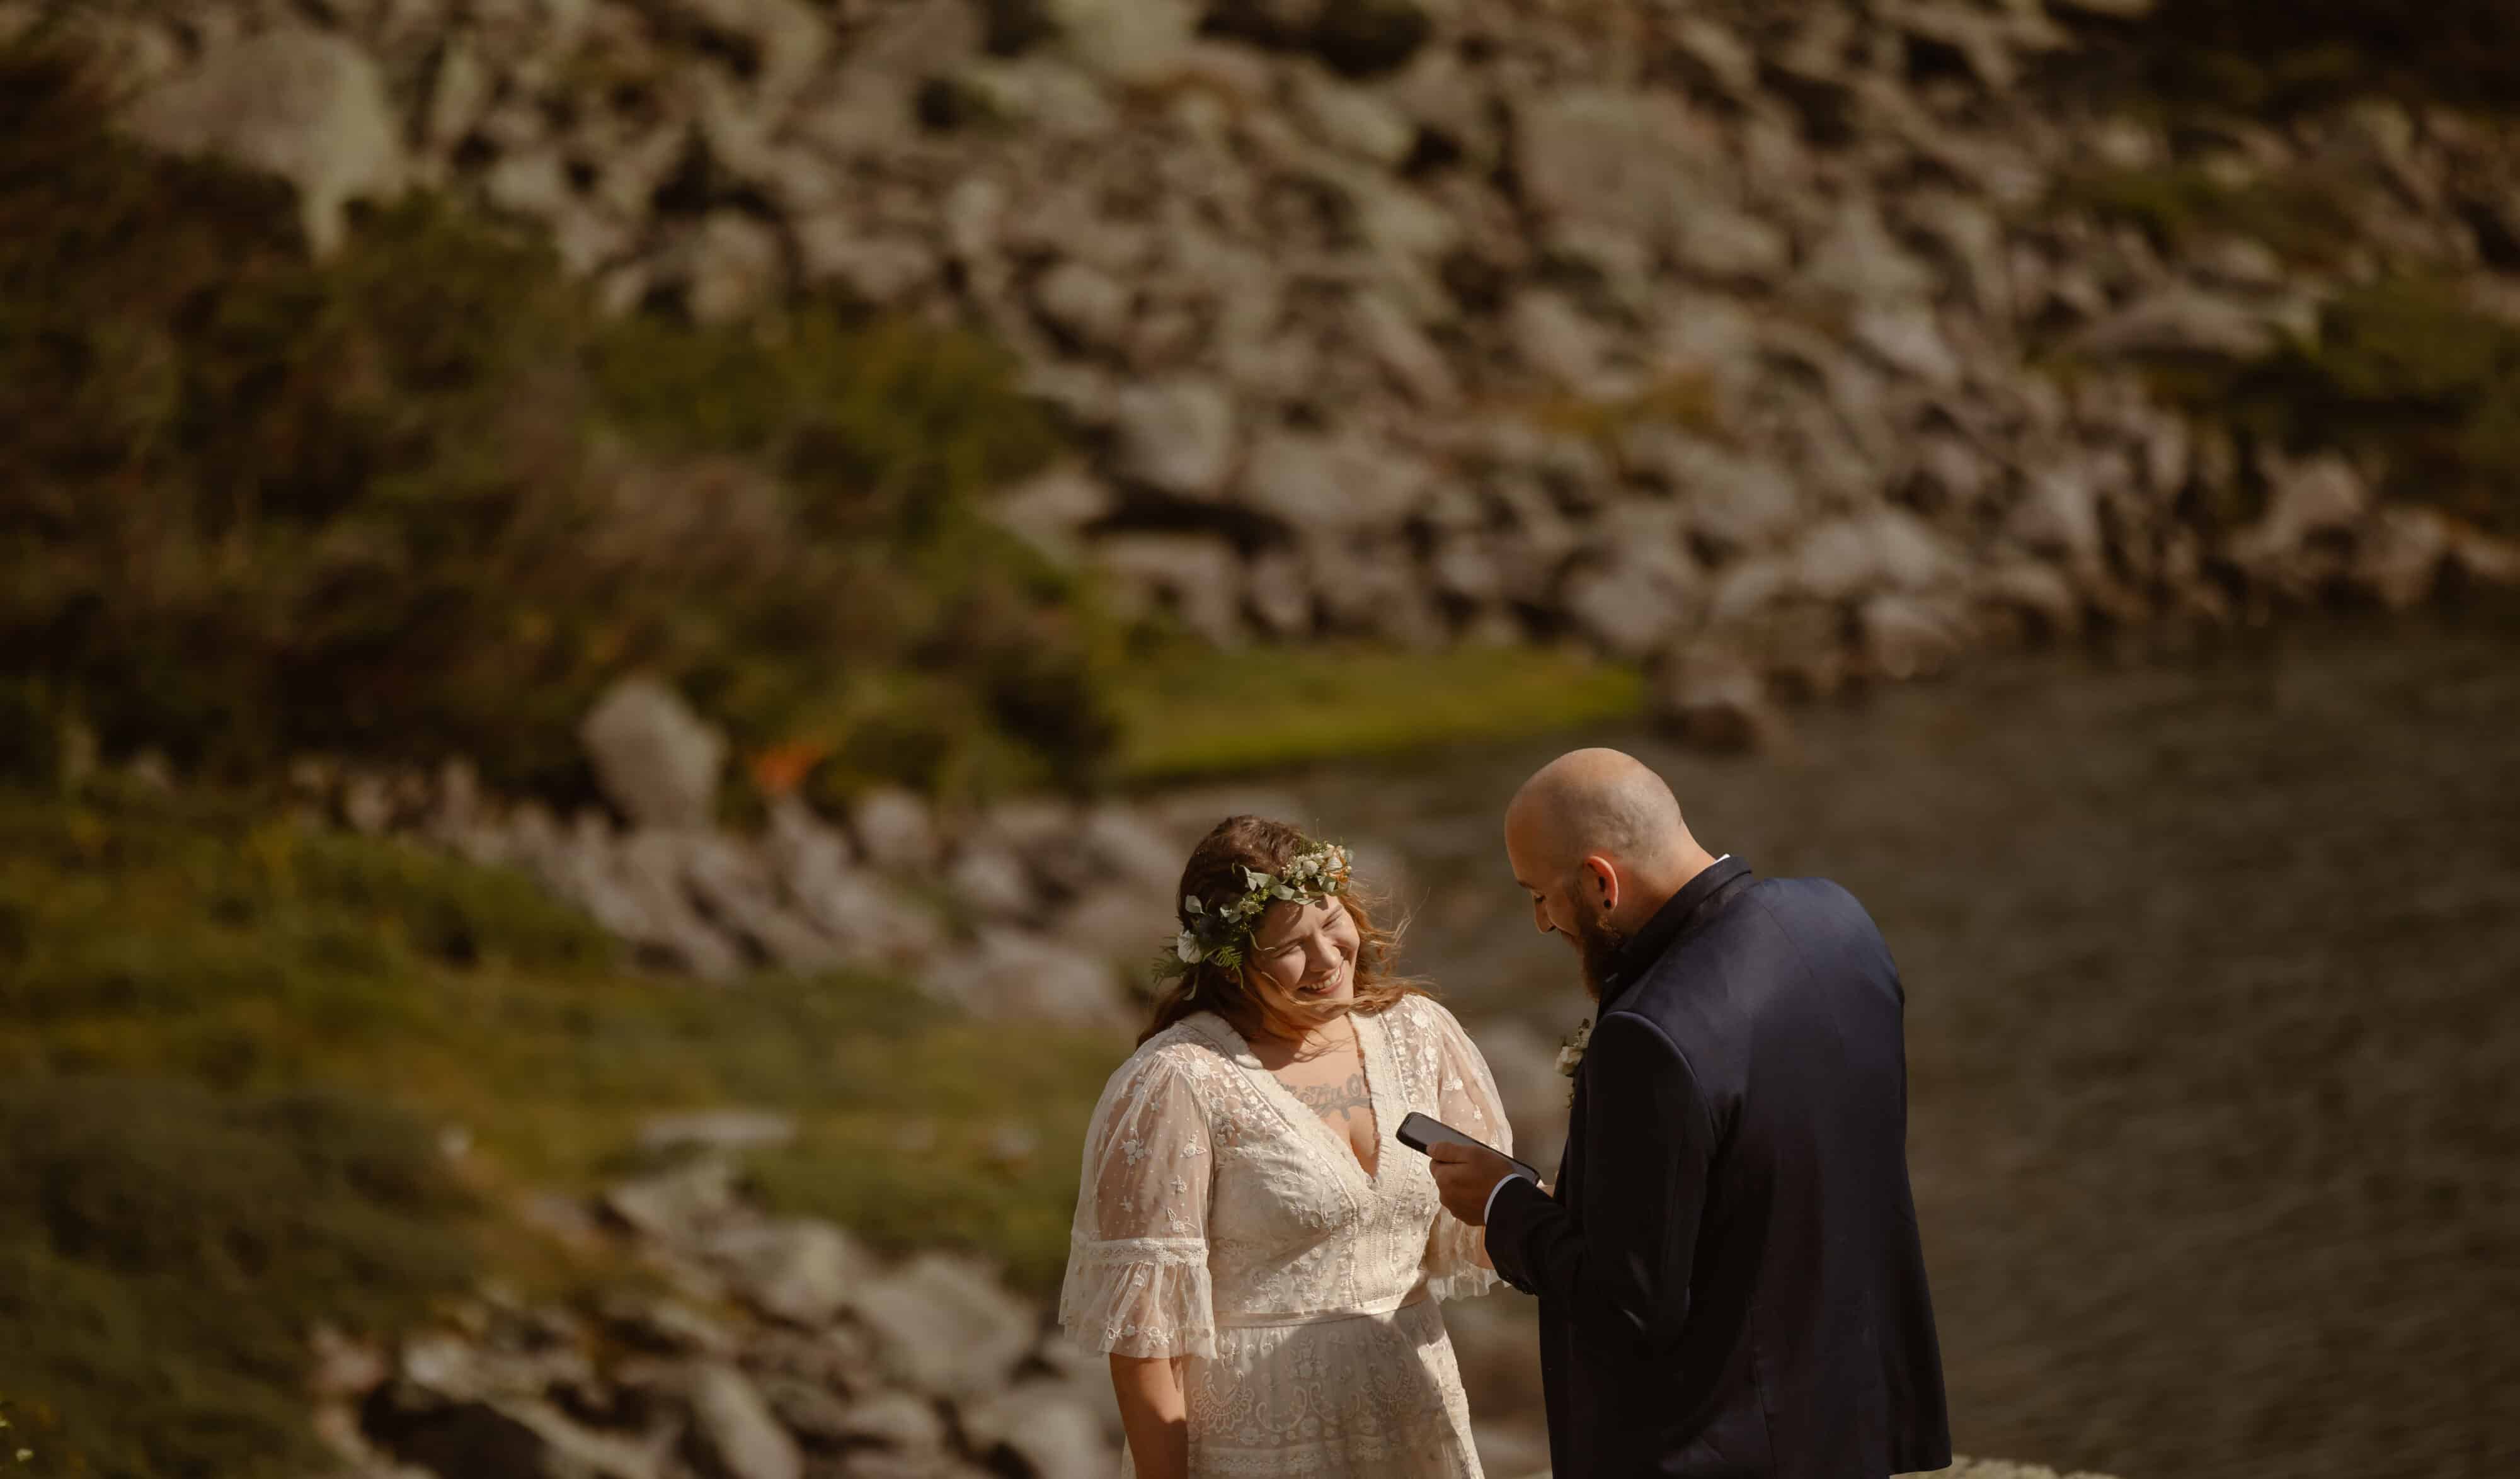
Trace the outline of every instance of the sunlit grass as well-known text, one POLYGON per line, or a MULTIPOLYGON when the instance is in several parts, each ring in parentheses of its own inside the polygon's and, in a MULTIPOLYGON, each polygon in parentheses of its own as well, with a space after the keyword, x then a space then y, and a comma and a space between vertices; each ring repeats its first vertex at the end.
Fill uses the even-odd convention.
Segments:
POLYGON ((1348 648, 1267 648, 1223 654, 1192 650, 1170 652, 1121 675, 1115 704, 1124 728, 1116 770, 1124 781, 1144 783, 1275 769, 1320 760, 1390 754, 1453 743, 1505 739, 1626 718, 1640 710, 1643 688, 1637 671, 1576 652, 1537 648, 1465 646, 1432 653, 1348 648))
POLYGON ((792 1115, 798 1139, 746 1167, 774 1208, 831 1216, 881 1249, 959 1245, 1000 1262, 1019 1286, 1047 1293, 1061 1270, 1082 1126, 1126 1040, 968 1019, 885 977, 762 975, 719 989, 627 970, 597 927, 520 875, 472 867, 404 843, 304 831, 250 800, 90 790, 73 798, 0 790, 0 1390, 58 1409, 63 1444, 103 1474, 276 1473, 301 1459, 303 1329, 318 1319, 389 1330, 479 1273, 549 1290, 604 1276, 524 1232, 509 1199, 529 1187, 585 1192, 652 1164, 637 1143, 641 1122, 658 1111, 742 1105, 792 1115), (146 1442, 122 1418, 150 1413, 146 1442))

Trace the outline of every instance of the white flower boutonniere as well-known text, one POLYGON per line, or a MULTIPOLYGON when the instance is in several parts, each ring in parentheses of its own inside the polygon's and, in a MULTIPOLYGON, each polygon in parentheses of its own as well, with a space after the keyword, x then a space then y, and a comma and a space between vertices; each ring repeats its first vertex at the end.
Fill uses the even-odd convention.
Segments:
POLYGON ((1579 1026, 1573 1036, 1562 1043, 1555 1059, 1557 1071, 1569 1080, 1566 1102, 1571 1106, 1575 1097, 1574 1079, 1588 1045, 1592 1027, 1591 1019, 1587 1018, 1579 1026))

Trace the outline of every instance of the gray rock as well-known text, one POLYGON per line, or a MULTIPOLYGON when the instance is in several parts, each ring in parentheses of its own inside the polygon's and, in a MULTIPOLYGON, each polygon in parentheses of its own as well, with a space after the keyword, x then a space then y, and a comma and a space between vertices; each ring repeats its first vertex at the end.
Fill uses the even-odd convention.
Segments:
POLYGON ((1609 563, 1580 567, 1568 574, 1558 604, 1577 629, 1605 651, 1629 660, 1641 659, 1664 648, 1690 614, 1692 587, 1673 577, 1668 568, 1634 560, 1619 560, 1609 563))
POLYGON ((1540 374, 1563 387, 1582 393, 1598 385, 1607 349, 1606 336, 1560 293, 1536 288, 1518 293, 1508 308, 1506 330, 1519 357, 1540 374))
POLYGON ((1205 499, 1219 495, 1232 471, 1238 447, 1238 427, 1232 399, 1222 386, 1204 378, 1189 377, 1123 387, 1115 406, 1115 472, 1179 497, 1205 499))
POLYGON ((1169 889, 1151 891, 1125 887, 1102 887, 1089 890, 1053 921, 1052 930, 1058 942, 1081 954, 1135 971, 1153 960, 1178 926, 1166 902, 1169 889))
POLYGON ((602 1202, 608 1211, 637 1232, 669 1244, 689 1245, 731 1213, 735 1206, 735 1170, 729 1161, 710 1155, 665 1173, 617 1185, 605 1191, 602 1202))
POLYGON ((1191 0, 1041 0, 1041 12, 1057 30, 1063 50, 1080 66, 1112 83, 1155 83, 1180 64, 1192 47, 1199 17, 1191 0))
POLYGON ((1097 266, 1085 261, 1065 260, 1046 271, 1033 285, 1033 300, 1045 318, 1085 346, 1102 348, 1121 344, 1129 327, 1134 304, 1134 292, 1097 266))
POLYGON ((850 827, 868 862, 890 873, 913 874, 933 871, 940 859, 942 844, 933 817, 926 803, 914 793, 896 786, 881 786, 860 795, 850 809, 850 827))
POLYGON ((832 1436, 845 1443, 871 1445, 894 1452, 920 1454, 942 1452, 950 1434, 933 1399, 897 1391, 876 1394, 849 1406, 832 1436))
POLYGON ((1029 871, 1012 852, 998 848, 966 845, 948 869, 947 882, 959 902, 986 917, 1003 919, 1027 918, 1037 911, 1041 902, 1029 871))
POLYGON ((296 189, 306 238, 319 257, 335 250, 343 236, 342 207, 352 200, 383 198, 401 190, 407 171, 400 145, 401 127, 378 67, 358 46, 338 35, 286 26, 207 51, 197 67, 141 94, 121 117, 124 127, 142 141, 171 152, 211 154, 241 166, 281 176, 296 189))
POLYGON ((579 735, 607 795, 640 827, 698 829, 714 825, 717 785, 728 748, 724 737, 698 717, 671 689, 650 678, 630 678, 614 683, 584 719, 579 735))
POLYGON ((700 1249, 727 1273, 734 1285, 751 1304, 773 1317, 809 1328, 829 1323, 875 1275, 874 1261, 842 1231, 829 1224, 807 1219, 789 1219, 730 1227, 704 1236, 700 1249))
POLYGON ((1864 659, 1869 670, 1896 682, 1940 672, 1958 656, 1963 645, 1963 630, 1957 615, 1913 597, 1885 592, 1865 603, 1859 617, 1864 659))
POLYGON ((786 1144, 795 1137, 796 1125, 792 1115, 757 1109, 728 1108, 655 1114, 643 1119, 637 1139, 642 1150, 656 1152, 690 1148, 732 1151, 786 1144))
POLYGON ((1790 471, 1774 462, 1741 453, 1671 426, 1650 425, 1635 428, 1623 438, 1622 451, 1630 463, 1670 488, 1693 532, 1722 549, 1737 551, 1763 548, 1793 528, 1804 515, 1803 502, 1790 471))
POLYGON ((1187 850, 1175 844, 1162 828, 1142 813, 1114 803, 1095 806, 1079 820, 1075 843, 1097 877, 1150 891, 1160 898, 1168 897, 1182 872, 1187 850))
POLYGON ((841 956, 828 936, 784 905, 767 860, 723 834, 711 833, 681 838, 683 885, 719 929, 747 941, 754 953, 786 969, 809 973, 827 970, 841 963, 841 956))
POLYGON ((859 1317, 877 1337, 878 1356, 896 1377, 922 1393, 954 1398, 975 1397, 999 1386, 1034 1342, 1038 1320, 1032 1311, 1005 1291, 983 1267, 950 1254, 930 1253, 916 1256, 892 1276, 864 1290, 856 1304, 859 1317))
POLYGON ((1431 475, 1424 464, 1401 449, 1378 444, 1356 432, 1334 435, 1279 430, 1263 436, 1254 446, 1240 484, 1240 501, 1302 534, 1325 534, 1396 525, 1427 494, 1431 475))
POLYGON ((1112 969, 1106 963, 1040 937, 1000 927, 982 927, 972 947, 934 963, 921 979, 927 993, 977 1016, 1002 1020, 1025 1020, 1080 1027, 1108 1028, 1119 1023, 1119 998, 1112 969))
POLYGON ((688 246, 686 267, 689 310, 699 323, 715 325, 737 321, 772 299, 783 287, 786 271, 784 248, 774 229, 740 212, 722 209, 707 216, 688 246))
POLYGON ((2376 510, 2357 548, 2352 573, 2354 584, 2391 610, 2408 610, 2429 599, 2452 554, 2454 538, 2451 519, 2440 511, 2419 505, 2389 505, 2376 510))
POLYGON ((1084 560, 1084 529, 1114 512, 1118 502, 1106 484, 1080 468, 1062 464, 997 495, 986 510, 992 518, 1057 564, 1073 567, 1084 560))
POLYGON ((1652 692, 1652 714, 1657 723, 1691 743, 1725 751, 1767 747, 1781 738, 1785 728, 1767 692, 1762 674, 1742 654, 1725 646, 1695 642, 1665 655, 1652 692))
POLYGON ((1758 275, 1782 267, 1790 247, 1782 232, 1743 211, 1720 134, 1671 94, 1574 88, 1523 102, 1516 108, 1515 150, 1526 198, 1549 233, 1571 227, 1652 244, 1693 269, 1720 276, 1758 275))
POLYGON ((2081 631, 2085 603, 2064 571, 2052 564, 2029 560, 2000 564, 1979 580, 1980 600, 2027 621, 2034 635, 2069 637, 2081 631))
POLYGON ((2097 357, 2179 356, 2250 362, 2272 354, 2289 339, 2310 337, 2317 330, 2317 304, 2303 297, 2257 302, 2216 295, 2197 289, 2174 286, 2156 291, 2090 326, 2072 340, 2078 352, 2097 357))
POLYGON ((647 0, 689 23, 716 34, 748 42, 761 59, 754 86, 769 112, 796 96, 821 63, 830 43, 830 27, 814 10, 800 0, 647 0))
POLYGON ((711 1479, 802 1479, 805 1461, 794 1441, 781 1425, 758 1390, 738 1368, 720 1362, 701 1366, 692 1382, 691 1403, 694 1424, 689 1440, 694 1458, 711 1479))
POLYGON ((965 1412, 964 1424, 974 1447, 984 1453, 997 1449, 1012 1455, 1032 1479, 1105 1479, 1119 1458, 1095 1412, 1056 1383, 1027 1382, 965 1412))
POLYGON ((1387 293, 1370 292, 1358 295, 1351 303, 1356 333, 1389 378, 1420 407, 1444 410, 1458 403, 1462 394, 1460 382, 1443 351, 1387 293))
POLYGON ((934 251, 921 241, 905 236, 870 231, 850 212, 833 210, 807 215, 789 222, 802 274, 809 282, 834 282, 865 302, 881 306, 906 300, 936 281, 942 268, 934 251))
POLYGON ((1296 112, 1309 130, 1324 144, 1386 168, 1399 164, 1414 150, 1418 129, 1402 111, 1374 93, 1343 82, 1322 71, 1305 67, 1295 71, 1293 89, 1296 112))
POLYGON ((1231 548, 1219 539, 1198 534, 1148 534, 1113 535, 1095 543, 1092 560, 1141 616, 1167 609, 1191 632, 1214 646, 1233 647, 1241 641, 1240 603, 1241 567, 1231 548))
POLYGON ((721 932, 695 908, 686 884, 696 848, 711 839, 701 833, 642 830, 627 837, 614 855, 613 880, 629 906, 628 918, 616 931, 634 942, 668 955, 681 967, 711 981, 726 981, 740 974, 747 961, 739 944, 721 932))
POLYGON ((2233 558, 2245 567, 2266 571, 2300 550, 2312 537, 2326 531, 2349 528, 2360 520, 2371 503, 2371 494, 2361 475, 2342 456, 2330 453, 2296 462, 2271 453, 2259 459, 2270 489, 2266 510, 2258 521, 2236 533, 2231 541, 2233 558))

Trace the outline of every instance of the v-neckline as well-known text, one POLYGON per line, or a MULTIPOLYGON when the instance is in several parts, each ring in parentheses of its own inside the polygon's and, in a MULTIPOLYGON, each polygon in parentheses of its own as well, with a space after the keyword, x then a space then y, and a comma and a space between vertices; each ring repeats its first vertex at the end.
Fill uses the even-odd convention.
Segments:
POLYGON ((1218 1013, 1208 1012, 1222 1032, 1236 1063, 1262 1081, 1263 1092, 1299 1134, 1312 1133, 1316 1148, 1323 1151, 1370 1188, 1378 1188, 1388 1158, 1388 1132, 1384 1085, 1388 1073, 1378 1071, 1374 1059, 1382 1024, 1364 1013, 1350 1012, 1348 1018, 1356 1033, 1360 1074, 1365 1080, 1369 1113, 1372 1119, 1376 1151, 1374 1167, 1369 1171, 1357 1155, 1352 1141, 1338 1134, 1298 1098, 1290 1088, 1261 1061, 1239 1030, 1218 1013))

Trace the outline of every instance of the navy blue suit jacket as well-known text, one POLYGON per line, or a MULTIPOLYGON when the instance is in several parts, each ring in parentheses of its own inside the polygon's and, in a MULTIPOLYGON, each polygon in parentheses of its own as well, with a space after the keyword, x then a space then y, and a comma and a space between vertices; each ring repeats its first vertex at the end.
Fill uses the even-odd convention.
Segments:
POLYGON ((1486 1241, 1499 1273, 1541 1300, 1544 1379, 1556 1479, 1654 1476, 1867 1479, 1947 1466, 1951 1457, 1942 1374, 1905 1153, 1904 993, 1885 942, 1854 897, 1826 880, 1763 880, 1730 858, 1702 872, 1624 947, 1604 982, 1600 1014, 1578 1071, 1568 1143, 1552 1194, 1518 1180, 1495 1193, 1486 1241))

